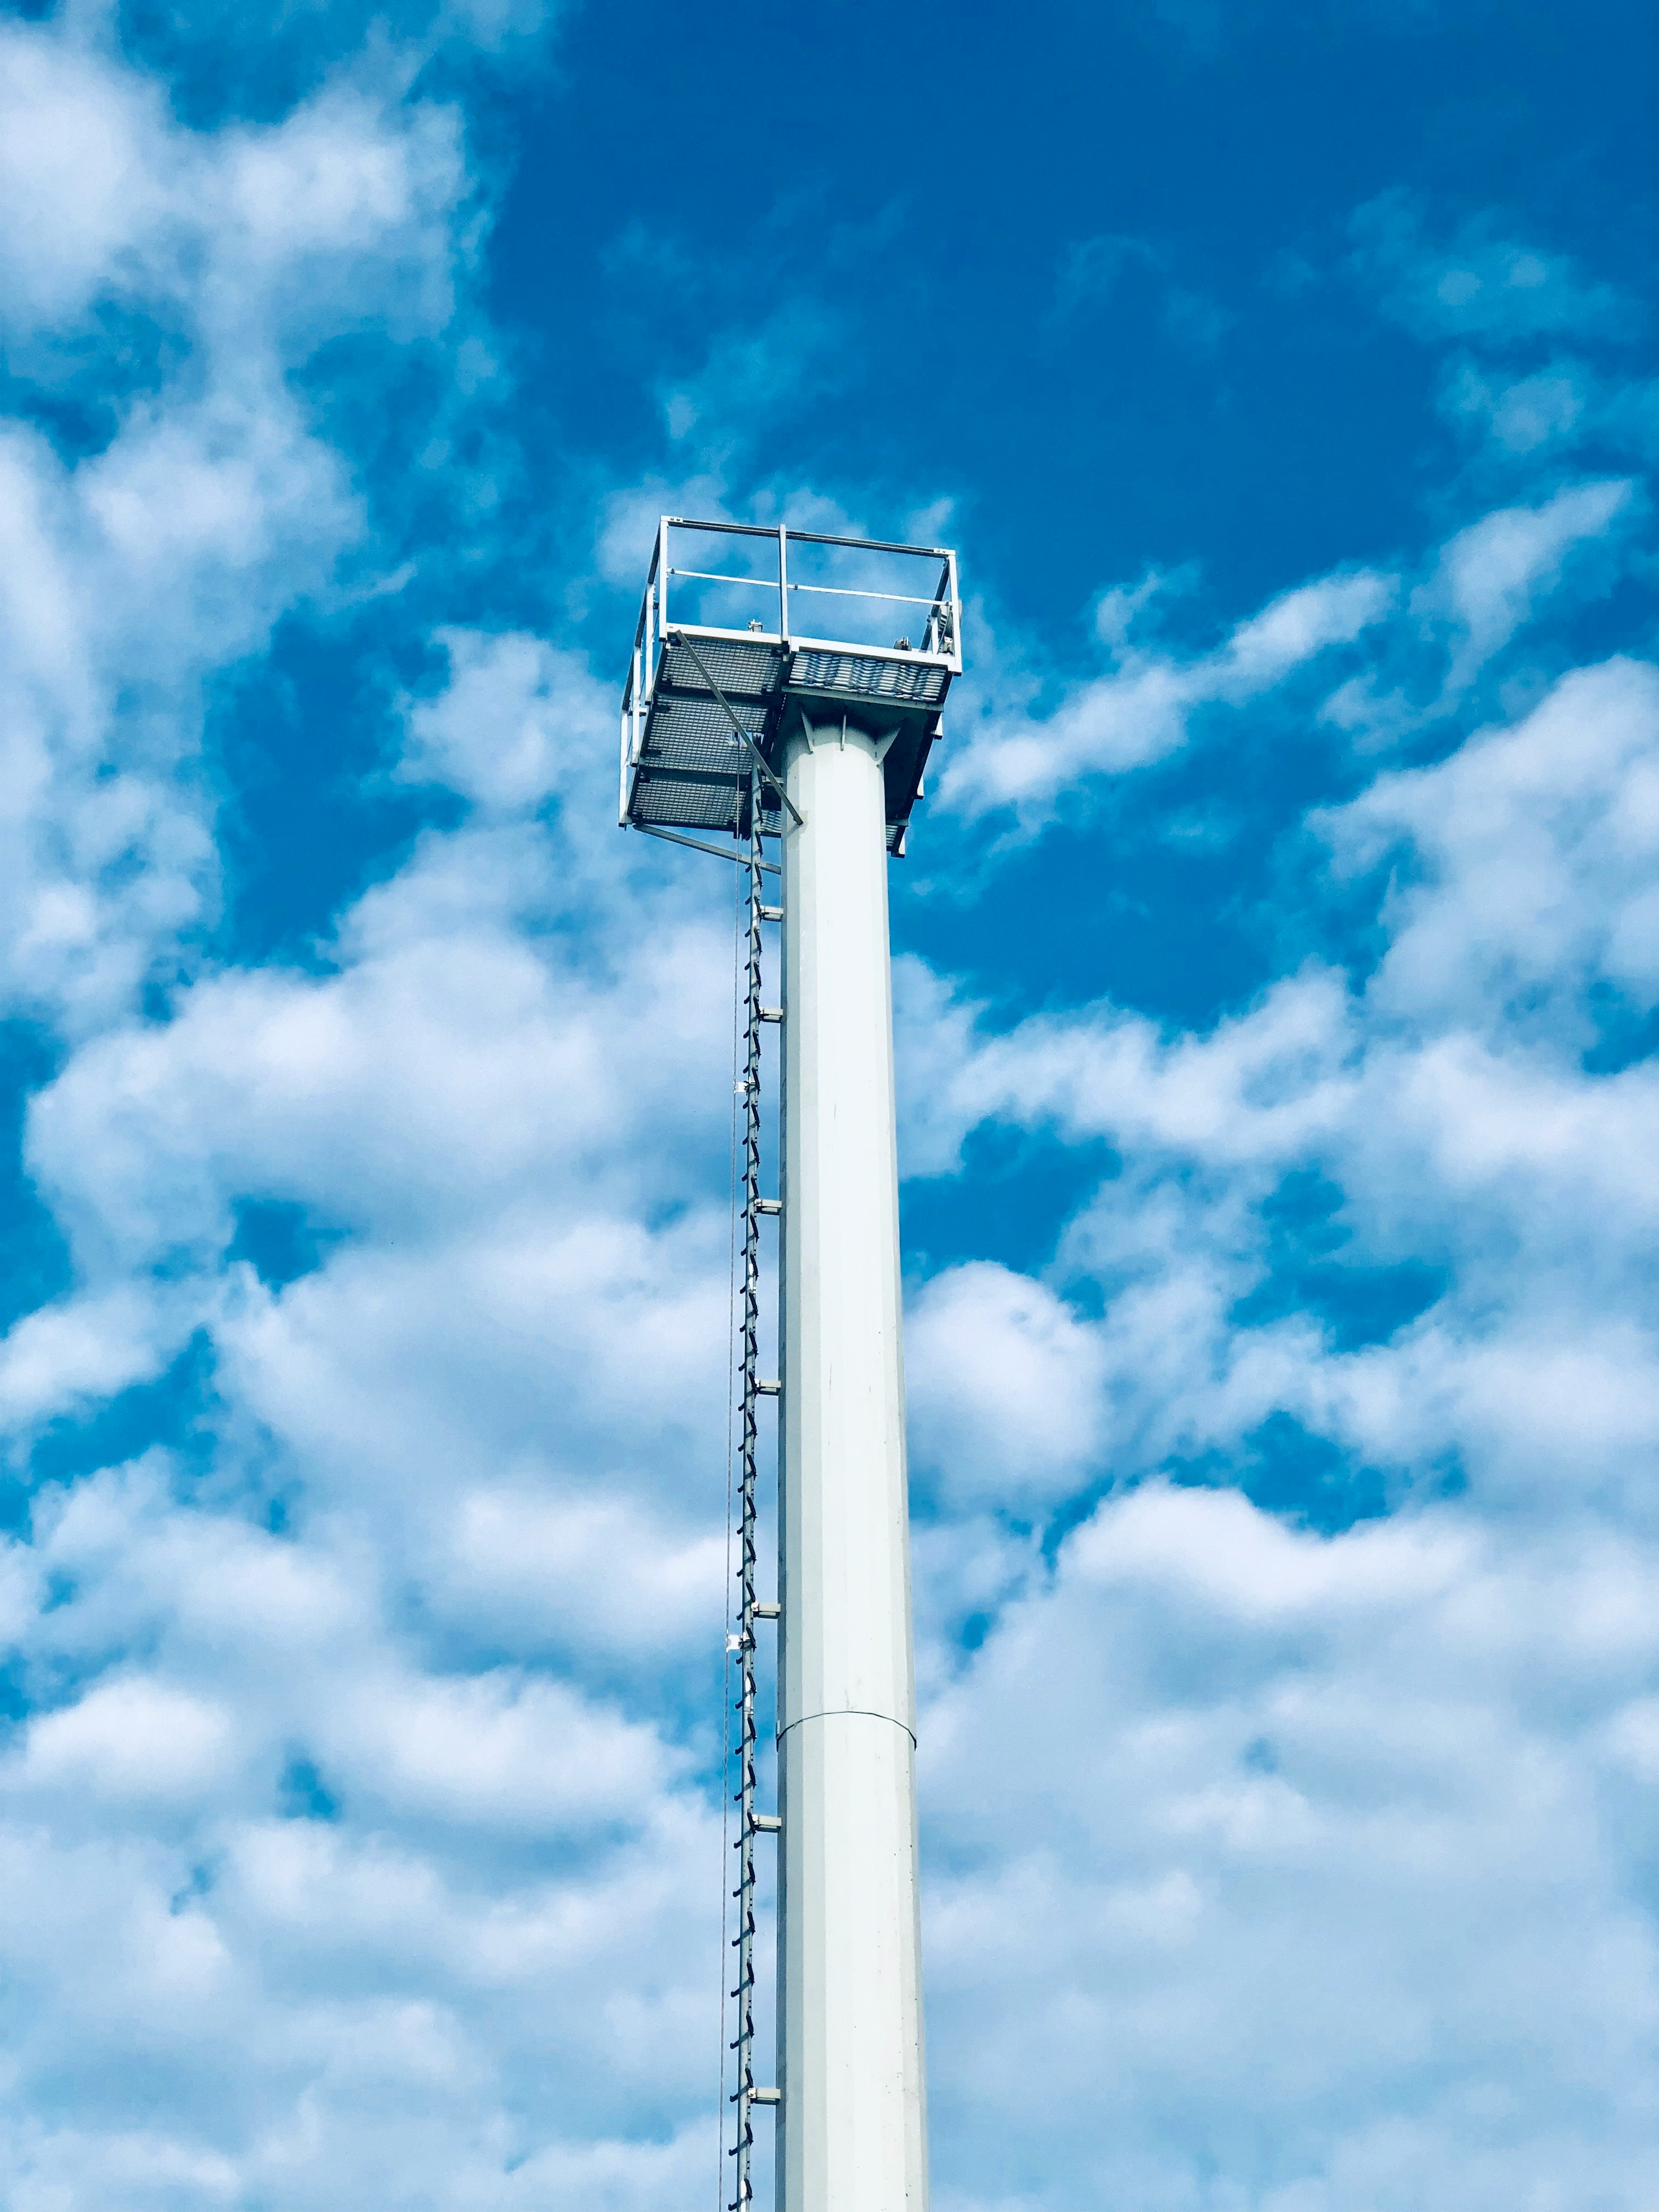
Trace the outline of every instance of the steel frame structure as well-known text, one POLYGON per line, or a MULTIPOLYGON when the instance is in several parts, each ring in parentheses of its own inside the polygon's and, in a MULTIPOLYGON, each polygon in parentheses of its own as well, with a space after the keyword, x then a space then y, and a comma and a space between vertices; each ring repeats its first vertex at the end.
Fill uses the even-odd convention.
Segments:
POLYGON ((951 550, 774 527, 661 517, 637 624, 621 708, 619 817, 623 823, 679 837, 698 829, 746 836, 751 768, 764 769, 759 797, 765 826, 775 827, 780 812, 776 773, 783 738, 800 710, 879 717, 890 742, 884 765, 889 849, 900 855, 949 683, 961 670, 961 608, 955 555, 951 550), (802 629, 797 617, 803 599, 921 611, 921 645, 853 643, 802 629), (876 569, 888 563, 894 588, 821 583, 792 572, 791 548, 831 548, 876 569), (691 620, 684 613, 675 582, 755 593, 768 614, 741 627, 691 620), (671 558, 673 532, 699 532, 740 558, 763 550, 775 573, 678 565, 671 558), (939 565, 929 592, 896 588, 917 580, 905 570, 916 562, 939 565), (748 754, 732 742, 736 730, 747 733, 748 754))

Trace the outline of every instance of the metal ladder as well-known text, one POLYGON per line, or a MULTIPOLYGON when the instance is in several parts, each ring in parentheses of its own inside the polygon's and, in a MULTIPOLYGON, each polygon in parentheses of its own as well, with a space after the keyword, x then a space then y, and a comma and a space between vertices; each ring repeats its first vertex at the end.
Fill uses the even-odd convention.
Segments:
POLYGON ((757 1593, 757 1440, 759 1401, 781 1398, 781 1382, 762 1378, 759 1370, 759 1297, 761 1224, 781 1214, 781 1200, 764 1200, 760 1192, 762 1030, 764 1022, 781 1022, 784 1010, 763 1004, 763 921, 781 921, 783 910, 764 900, 759 775, 750 781, 750 835, 747 872, 747 953, 744 984, 744 1068, 741 1081, 741 1231, 738 1316, 740 1407, 738 1441, 738 1628, 726 1643, 738 1659, 739 1681, 730 1755, 737 1762, 738 1884, 731 1894, 738 1907, 737 1931, 729 1946, 737 1952, 736 2036, 726 2048, 736 2056, 736 2086, 727 2100, 736 2106, 736 2134, 726 2154, 735 2160, 734 2191, 726 2212, 747 2212, 753 2197, 751 2171, 754 2106, 780 2104, 780 2090, 757 2087, 753 2073, 756 1903, 755 1837, 781 1833, 781 1819, 757 1809, 755 1650, 757 1624, 781 1618, 781 1607, 761 1601, 757 1593))

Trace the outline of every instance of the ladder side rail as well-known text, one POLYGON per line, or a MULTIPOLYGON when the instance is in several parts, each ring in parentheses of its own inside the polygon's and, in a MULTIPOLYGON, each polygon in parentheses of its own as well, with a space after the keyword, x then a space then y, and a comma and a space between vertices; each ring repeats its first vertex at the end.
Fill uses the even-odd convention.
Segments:
POLYGON ((754 1991, 757 1731, 755 1664, 757 1611, 759 1353, 760 1130, 763 1005, 762 932, 763 884, 758 776, 751 776, 744 1093, 741 1286, 741 1407, 739 1436, 739 1694, 733 1710, 737 1723, 738 1884, 737 1981, 736 2088, 737 2130, 731 2154, 736 2160, 734 2191, 727 2212, 746 2212, 752 2201, 754 1991))

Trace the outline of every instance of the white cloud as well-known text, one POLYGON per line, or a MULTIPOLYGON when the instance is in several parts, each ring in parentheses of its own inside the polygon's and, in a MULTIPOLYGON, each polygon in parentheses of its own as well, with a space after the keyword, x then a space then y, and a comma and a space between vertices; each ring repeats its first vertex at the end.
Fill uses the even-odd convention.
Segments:
MULTIPOLYGON (((841 380, 844 338, 833 314, 813 303, 799 301, 781 304, 754 328, 724 331, 714 339, 698 371, 665 387, 660 396, 665 425, 670 442, 694 454, 698 472, 719 478, 768 424, 796 411, 841 380)), ((700 512, 678 506, 667 512, 700 512)))
POLYGON ((367 519, 342 457, 317 435, 287 380, 323 340, 371 321, 406 341, 441 330, 451 314, 463 172, 453 114, 356 90, 325 89, 277 125, 199 135, 172 122, 156 84, 59 27, 12 23, 0 29, 0 173, 11 367, 102 416, 107 434, 69 458, 17 423, 0 436, 0 697, 14 751, 0 832, 9 1003, 80 1028, 131 1003, 148 975, 211 916, 218 894, 210 794, 198 765, 204 684, 210 671, 262 646, 282 611, 328 587, 340 558, 363 540, 367 519), (94 301, 137 319, 132 368, 103 363, 85 319, 94 301))
POLYGON ((1183 2209, 1206 2201, 1214 2174, 1249 2176, 1250 2201, 1277 2208, 1504 2206, 1545 2189, 1571 2203, 1588 2171, 1613 2203, 1640 2203, 1655 2111, 1636 2075, 1659 2021, 1659 1955, 1652 1929, 1601 1852, 1595 1814, 1603 1729, 1659 1661, 1650 1620, 1627 1600, 1653 1583, 1655 1558, 1588 1538, 1530 1548, 1455 1517, 1398 1522, 1331 1540, 1292 1534, 1234 1496, 1153 1489, 1104 1506, 1065 1548, 1052 1591, 1024 1601, 934 1711, 923 1750, 940 1870, 928 1924, 936 2126, 971 2135, 977 2164, 957 2203, 1060 2205, 1097 2197, 1183 2209), (1039 2064, 1054 2098, 1103 2122, 1054 2136, 1017 2087, 1039 2064), (1563 1694, 1536 1702, 1540 1666, 1563 1694))
POLYGON ((1335 647, 1349 644, 1387 613, 1395 594, 1392 579, 1364 571, 1330 576, 1280 595, 1233 629, 1223 646, 1205 655, 1139 647, 1128 641, 1127 624, 1139 607, 1126 607, 1121 594, 1107 594, 1110 631, 1122 630, 1111 672, 1080 685, 1046 717, 1000 711, 994 698, 965 748, 951 747, 940 788, 945 804, 970 817, 1008 806, 1036 823, 1048 817, 1060 792, 1095 775, 1119 775, 1159 760, 1187 743, 1193 718, 1206 707, 1244 705, 1272 691, 1300 668, 1335 647))
MULTIPOLYGON (((1293 679, 1334 651, 1363 641, 1370 668, 1334 686, 1319 718, 1370 743, 1395 742, 1419 725, 1422 694, 1436 684, 1443 707, 1504 653, 1558 595, 1568 605, 1607 592, 1626 559, 1626 541, 1647 513, 1646 494, 1637 478, 1600 477, 1555 487, 1544 498, 1497 508, 1451 534, 1402 601, 1399 579, 1370 567, 1337 573, 1278 596, 1209 651, 1149 641, 1140 634, 1193 580, 1190 568, 1101 594, 1096 625, 1112 663, 1105 673, 1060 687, 1051 705, 1036 673, 977 623, 975 669, 958 689, 939 791, 946 807, 971 818, 1006 811, 1028 834, 1048 823, 1066 795, 1162 761, 1189 744, 1206 715, 1284 697, 1284 711, 1297 712, 1293 679), (1383 692, 1376 671, 1388 665, 1410 670, 1402 689, 1383 692)), ((1583 285, 1565 259, 1506 244, 1480 222, 1465 228, 1458 253, 1439 260, 1423 242, 1411 204, 1396 194, 1371 204, 1354 219, 1362 265, 1399 313, 1426 338, 1471 331, 1495 338, 1568 329, 1586 337, 1623 325, 1626 312, 1607 288, 1583 285)), ((1574 362, 1507 380, 1463 358, 1443 398, 1453 416, 1483 421, 1498 447, 1519 459, 1572 447, 1582 427, 1638 453, 1651 450, 1654 410, 1646 384, 1607 385, 1574 362)), ((1101 240, 1075 261, 1073 289, 1116 272, 1131 243, 1101 240)))
POLYGON ((1389 314, 1424 337, 1466 337, 1498 349, 1558 332, 1586 337, 1627 336, 1637 322, 1632 308, 1612 286, 1585 278, 1569 256, 1501 234, 1500 219, 1492 212, 1469 217, 1449 240, 1429 237, 1423 208, 1409 193, 1396 190, 1382 194, 1357 210, 1351 225, 1357 271, 1389 314))
POLYGON ((122 1284, 98 1296, 69 1297, 23 1316, 0 1342, 0 1415, 10 1427, 24 1427, 84 1401, 106 1399, 132 1382, 150 1377, 163 1362, 170 1336, 190 1326, 188 1304, 179 1317, 136 1285, 122 1284))
MULTIPOLYGON (((1194 1458, 1247 1480, 1280 1418, 1371 1471, 1337 1512, 1463 1480, 1484 1499, 1546 1516, 1568 1500, 1646 1526, 1659 1409, 1659 1341, 1648 1322, 1656 1187, 1644 1133, 1655 1110, 1651 1063, 1617 1064, 1619 1042, 1656 1003, 1650 919, 1659 698, 1646 664, 1618 660, 1572 672, 1510 724, 1475 735, 1433 767, 1382 775, 1357 799, 1313 818, 1345 873, 1387 868, 1382 957, 1362 988, 1328 969, 1285 978, 1205 1034, 1163 1035, 1140 1015, 1108 1005, 1030 1017, 1003 1031, 935 978, 906 970, 900 998, 916 1081, 908 1150, 924 1172, 950 1166, 968 1129, 984 1121, 1112 1145, 1125 1164, 1075 1218, 1055 1262, 1055 1282, 1088 1279, 1106 1305, 1060 1363, 1076 1405, 1103 1387, 1109 1420, 1073 1462, 1053 1457, 1051 1498, 1194 1458), (1263 1206, 1296 1175, 1323 1177, 1334 1197, 1313 1289, 1289 1307, 1250 1313, 1270 1261, 1263 1206), (1585 1072, 1605 1035, 1616 1056, 1605 1073, 1585 1072), (1396 1293, 1388 1270, 1416 1270, 1396 1293)), ((1035 1494, 1016 1461, 995 1476, 1000 1439, 1019 1434, 1031 1401, 1067 1404, 1060 1379, 1032 1389, 1018 1343, 957 1385, 929 1310, 941 1283, 921 1304, 919 1434, 932 1437, 958 1389, 963 1414, 950 1442, 965 1498, 1014 1505, 1035 1494)), ((1048 1310, 1054 1291, 993 1271, 1000 1303, 1012 1312, 1048 1310)))
POLYGON ((72 1787, 100 1806, 156 1799, 201 1798, 223 1784, 225 1758, 232 1740, 232 1717, 224 1708, 162 1683, 136 1678, 106 1679, 74 1705, 37 1717, 28 1724, 22 1771, 10 1784, 22 1801, 40 1791, 72 1787))
POLYGON ((1102 1410, 1099 1400, 1103 1353, 1097 1338, 1046 1285, 982 1261, 948 1271, 923 1287, 907 1324, 907 1386, 915 1451, 921 1464, 935 1466, 953 1508, 997 1505, 1016 1512, 1073 1489, 1099 1449, 1102 1410))
POLYGON ((1223 1021, 1206 1039, 1184 1034, 1166 1039, 1145 1018, 1105 1005, 1077 1016, 1035 1015, 1006 1035, 975 1036, 958 1010, 945 1007, 949 1043, 934 1066, 927 1109, 935 1127, 934 1145, 946 1128, 959 1135, 981 1120, 1003 1117, 1026 1126, 1055 1126, 1071 1138, 1105 1137, 1123 1146, 1188 1149, 1237 1163, 1288 1158, 1340 1121, 1353 1087, 1344 1064, 1352 1048, 1342 981, 1330 972, 1311 969, 1277 983, 1250 1012, 1223 1021))
POLYGON ((375 1811, 492 1832, 506 1829, 543 1838, 599 1823, 635 1824, 654 1803, 665 1779, 659 1747, 648 1729, 587 1705, 563 1685, 492 1671, 460 1680, 367 1679, 331 1712, 319 1717, 317 1746, 343 1785, 375 1811))
POLYGON ((1466 359, 1447 382, 1442 405, 1453 418, 1477 422, 1506 453, 1522 457, 1569 443, 1586 424, 1594 380, 1583 364, 1565 361, 1528 375, 1502 380, 1486 376, 1466 359))
POLYGON ((1477 463, 1513 470, 1577 452, 1620 454, 1650 466, 1659 448, 1659 384, 1650 378, 1612 374, 1605 362, 1562 354, 1540 368, 1517 374, 1506 364, 1481 363, 1467 355, 1455 362, 1441 386, 1440 411, 1477 447, 1477 463))
POLYGON ((1110 672, 1072 687, 1049 711, 1041 711, 1040 687, 1018 662, 1004 672, 994 638, 981 651, 988 673, 966 687, 967 744, 954 714, 939 792, 946 807, 971 818, 1006 808, 1029 833, 1042 827, 1065 795, 1161 761, 1191 742, 1203 714, 1279 701, 1282 713, 1306 712, 1291 685, 1333 652, 1364 641, 1371 668, 1334 686, 1318 718, 1369 741, 1396 741, 1419 727, 1425 712, 1408 690, 1381 695, 1375 668, 1407 665, 1416 693, 1437 686, 1442 708, 1474 682, 1558 598, 1568 608, 1607 592, 1627 560, 1627 538, 1648 512, 1645 495, 1636 478, 1600 478, 1565 485, 1536 504, 1498 508, 1450 536, 1403 600, 1398 579, 1370 570, 1334 574, 1276 597, 1208 653, 1136 642, 1135 634, 1188 579, 1146 576, 1138 586, 1102 594, 1096 623, 1114 661, 1110 672))
POLYGON ((1513 507, 1492 513, 1455 535, 1442 550, 1435 570, 1413 599, 1413 611, 1449 619, 1460 634, 1447 679, 1453 687, 1465 683, 1516 634, 1541 599, 1559 585, 1566 561, 1581 548, 1608 539, 1618 523, 1639 507, 1635 484, 1627 479, 1570 485, 1537 508, 1513 507))
POLYGON ((1321 818, 1346 869, 1374 867, 1395 852, 1408 862, 1389 892, 1390 943, 1371 997, 1411 1016, 1515 1028, 1535 1022, 1571 1037, 1586 986, 1604 980, 1646 1005, 1659 981, 1659 946, 1653 937, 1651 883, 1659 850, 1659 677, 1649 664, 1623 659, 1570 674, 1518 723, 1478 736, 1435 767, 1383 775, 1351 805, 1321 818))
POLYGON ((722 1535, 704 1520, 679 1528, 634 1498, 564 1491, 553 1494, 526 1488, 479 1487, 457 1499, 452 1527, 438 1534, 447 1555, 438 1599, 463 1624, 489 1619, 494 1637, 529 1652, 603 1653, 617 1662, 654 1668, 667 1654, 706 1649, 724 1620, 726 1563, 722 1535), (616 1562, 629 1561, 627 1605, 617 1603, 616 1562))
POLYGON ((556 653, 541 640, 517 633, 492 635, 445 629, 435 635, 449 658, 449 680, 436 698, 407 702, 408 739, 398 775, 412 782, 434 781, 456 789, 490 812, 514 812, 537 806, 574 775, 590 784, 592 762, 604 758, 613 723, 612 702, 575 654, 556 653))
POLYGON ((169 213, 167 185, 157 173, 157 152, 168 135, 162 87, 46 31, 13 22, 0 39, 0 196, 10 213, 0 240, 0 286, 7 300, 7 346, 35 331, 80 318, 95 290, 113 277, 118 284, 169 213))
MULTIPOLYGON (((381 915, 375 943, 332 978, 249 973, 206 980, 189 995, 174 1023, 115 1030, 89 1046, 33 1103, 29 1159, 70 1227, 77 1258, 88 1271, 149 1266, 180 1249, 207 1258, 228 1243, 238 1197, 288 1200, 310 1207, 324 1222, 398 1240, 407 1259, 429 1249, 451 1270, 479 1230, 479 1206, 533 1207, 542 1239, 555 1219, 562 1255, 556 1262, 505 1221, 479 1246, 479 1288, 501 1312, 579 1276, 651 1277, 656 1240, 605 1210, 652 1178, 647 1161, 614 1149, 626 1128, 643 1129, 680 1092, 690 1064, 709 1108, 708 1138, 719 1143, 724 947, 712 930, 688 933, 666 962, 637 944, 612 978, 592 977, 504 929, 496 916, 427 915, 417 866, 401 906, 404 940, 386 944, 392 917, 381 915), (631 1036, 612 1018, 631 988, 637 1013, 631 1036)), ((366 1316, 374 1310, 375 1257, 365 1250, 340 1255, 366 1316)), ((489 839, 471 853, 481 875, 498 856, 489 839)), ((252 1291, 243 1309, 250 1332, 263 1325, 252 1291)), ((686 1193, 684 1181, 670 1173, 657 1186, 686 1193)))
MULTIPOLYGON (((556 1678, 489 1664, 453 1672, 412 1638, 372 1525, 331 1512, 306 1537, 272 1537, 229 1512, 181 1506, 161 1464, 76 1483, 36 1516, 44 1608, 25 1629, 26 1662, 42 1681, 71 1669, 82 1684, 33 1722, 8 1767, 8 1986, 27 1995, 12 2054, 29 2091, 9 2131, 9 2169, 25 2188, 102 2203, 104 2188, 151 2186, 134 2164, 126 2084, 156 2066, 145 2141, 162 2203, 196 2202, 184 2178, 207 2162, 231 2201, 254 2187, 297 2206, 368 2166, 406 2187, 441 2164, 457 2203, 484 2200, 514 2163, 626 2171, 641 2100, 704 2106, 707 2005, 720 1966, 699 1903, 719 1889, 719 1834, 654 1727, 556 1678), (341 1817, 292 1801, 277 1818, 284 1771, 302 1755, 341 1817), (143 1672, 120 1656, 137 1646, 154 1654, 143 1672), (535 2118, 507 2119, 497 2097, 535 2118)), ((689 2144, 661 2166, 682 2173, 689 2144)))

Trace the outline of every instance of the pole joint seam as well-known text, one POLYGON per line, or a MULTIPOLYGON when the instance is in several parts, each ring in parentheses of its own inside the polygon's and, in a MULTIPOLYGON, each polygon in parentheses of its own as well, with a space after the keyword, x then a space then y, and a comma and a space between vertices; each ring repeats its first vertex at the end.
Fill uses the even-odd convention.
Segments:
POLYGON ((778 1731, 776 1741, 781 1746, 785 1736, 794 1729, 815 1721, 836 1717, 870 1717, 886 1722, 900 1729, 909 1737, 914 1748, 918 1745, 915 1732, 908 1723, 893 1715, 872 1709, 857 1708, 831 1708, 799 1717, 778 1731))

